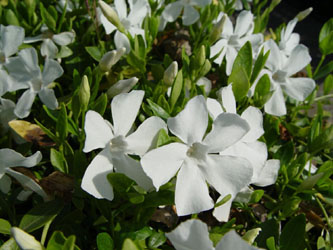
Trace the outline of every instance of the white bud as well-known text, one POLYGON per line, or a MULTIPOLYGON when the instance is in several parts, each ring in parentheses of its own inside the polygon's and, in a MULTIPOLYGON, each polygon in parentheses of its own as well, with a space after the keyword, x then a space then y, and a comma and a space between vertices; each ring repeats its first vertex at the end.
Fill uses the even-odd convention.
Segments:
POLYGON ((172 85, 175 78, 178 72, 178 63, 175 61, 173 61, 165 71, 164 73, 163 80, 167 86, 171 86, 172 85))
POLYGON ((104 15, 113 25, 117 27, 117 28, 120 32, 125 33, 125 29, 120 20, 116 12, 113 8, 103 1, 101 0, 99 0, 98 3, 98 4, 102 11, 104 15))
POLYGON ((111 98, 121 93, 128 93, 135 85, 138 81, 138 78, 134 77, 129 79, 124 80, 120 80, 108 89, 107 94, 108 98, 111 98))
POLYGON ((301 21, 307 17, 313 10, 313 9, 314 8, 310 7, 305 10, 298 13, 296 17, 298 20, 299 21, 301 21))
POLYGON ((29 250, 27 249, 42 250, 45 248, 41 245, 41 243, 36 240, 33 236, 29 234, 17 227, 12 227, 11 229, 11 233, 20 249, 29 250))
POLYGON ((225 13, 220 20, 220 21, 215 24, 212 31, 210 35, 210 42, 213 43, 220 38, 221 35, 223 31, 223 29, 227 16, 225 13))
POLYGON ((100 66, 101 71, 106 72, 110 70, 113 65, 117 63, 122 56, 126 51, 126 47, 125 49, 124 47, 117 50, 113 50, 106 53, 102 58, 99 63, 99 68, 100 66))

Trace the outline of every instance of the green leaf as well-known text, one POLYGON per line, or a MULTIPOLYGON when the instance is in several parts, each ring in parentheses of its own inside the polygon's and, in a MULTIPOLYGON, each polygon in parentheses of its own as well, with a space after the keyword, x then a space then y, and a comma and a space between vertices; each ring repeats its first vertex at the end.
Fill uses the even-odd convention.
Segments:
POLYGON ((282 231, 280 239, 280 249, 283 250, 302 250, 304 249, 305 235, 305 231, 306 221, 305 216, 304 214, 300 214, 287 222, 282 231))
MULTIPOLYGON (((262 229, 261 231, 257 237, 255 241, 256 242, 257 242, 258 247, 265 248, 266 246, 266 242, 271 238, 275 239, 275 241, 278 241, 279 237, 279 235, 280 225, 278 221, 274 219, 269 219, 267 220, 258 226, 262 229)), ((274 245, 275 247, 275 242, 274 245)))
POLYGON ((58 131, 59 138, 61 142, 64 142, 67 137, 68 133, 68 128, 67 130, 68 124, 66 107, 64 103, 61 103, 60 108, 60 112, 58 116, 56 127, 57 133, 58 131))
POLYGON ((62 152, 55 150, 57 149, 51 148, 50 153, 50 159, 52 166, 56 167, 55 168, 61 172, 66 173, 68 172, 68 167, 67 162, 62 152))
POLYGON ((73 52, 68 46, 61 46, 60 50, 56 56, 56 58, 65 58, 70 56, 74 53, 73 52))
POLYGON ((173 84, 171 92, 171 96, 169 100, 170 104, 171 110, 173 110, 173 108, 177 101, 181 93, 183 86, 183 77, 182 70, 179 70, 173 84))
POLYGON ((97 99, 97 100, 93 102, 92 106, 92 110, 96 111, 97 112, 101 115, 104 115, 108 102, 107 95, 106 93, 102 93, 97 99))
POLYGON ((40 126, 42 130, 46 133, 46 135, 52 139, 53 141, 57 142, 59 141, 57 137, 47 128, 38 121, 39 120, 34 119, 38 126, 40 126))
POLYGON ((133 51, 131 50, 126 59, 129 64, 135 68, 137 68, 141 73, 145 73, 146 71, 146 63, 144 59, 143 59, 133 51))
POLYGON ((1 234, 5 234, 9 235, 11 234, 10 230, 11 228, 11 224, 7 220, 0 218, 0 232, 1 234))
POLYGON ((145 196, 144 195, 139 193, 131 192, 132 193, 127 193, 127 197, 128 197, 130 202, 133 204, 139 204, 144 202, 145 198, 145 196))
POLYGON ((20 26, 20 25, 19 21, 14 12, 10 9, 9 9, 5 11, 5 18, 8 25, 11 25, 20 26))
POLYGON ((229 194, 227 195, 224 197, 223 197, 221 201, 217 202, 214 206, 216 208, 224 204, 232 198, 232 196, 233 195, 229 194))
MULTIPOLYGON (((333 93, 333 74, 332 76, 331 74, 327 76, 324 82, 323 91, 325 96, 326 95, 327 95, 331 93, 332 91, 333 93)), ((332 60, 332 64, 333 66, 333 62, 332 60)), ((332 68, 333 70, 333 67, 332 68)))
POLYGON ((59 231, 54 231, 49 241, 48 242, 46 250, 57 250, 62 249, 62 248, 66 241, 66 238, 63 233, 59 231))
POLYGON ((65 242, 65 244, 64 244, 62 249, 65 250, 73 250, 75 249, 75 245, 76 237, 74 235, 70 235, 72 236, 69 236, 65 242))
POLYGON ((254 191, 253 191, 251 195, 249 203, 258 203, 261 199, 265 192, 264 190, 259 189, 254 191))
POLYGON ((280 159, 281 166, 282 165, 288 165, 291 161, 294 155, 294 145, 292 141, 290 141, 284 145, 275 153, 274 158, 276 159, 280 159))
POLYGON ((316 184, 324 175, 323 171, 322 173, 319 173, 312 176, 310 176, 301 183, 298 187, 296 191, 299 192, 306 190, 311 190, 316 184))
POLYGON ((166 242, 166 237, 164 233, 162 232, 153 232, 153 234, 149 237, 148 242, 148 247, 151 248, 157 248, 166 242))
POLYGON ((20 250, 20 249, 16 243, 14 239, 15 238, 10 238, 10 239, 6 241, 3 245, 0 246, 0 250, 20 250))
POLYGON ((54 31, 56 28, 56 22, 55 20, 49 12, 45 9, 44 5, 40 2, 40 6, 41 16, 43 21, 48 27, 50 29, 54 31))
POLYGON ((86 46, 85 49, 92 58, 99 62, 101 59, 103 55, 103 54, 98 47, 94 46, 86 46))
POLYGON ((276 250, 275 242, 275 238, 273 237, 271 237, 266 240, 267 249, 270 250, 276 250))
POLYGON ((329 35, 322 40, 319 45, 320 49, 322 53, 322 54, 327 55, 332 54, 333 52, 333 42, 332 44, 333 36, 333 31, 331 31, 329 35))
POLYGON ((123 244, 122 249, 123 250, 141 250, 135 243, 135 242, 128 238, 126 239, 125 240, 123 244))
POLYGON ((250 42, 248 40, 239 51, 233 65, 232 71, 236 70, 237 72, 239 68, 243 68, 245 71, 248 77, 249 78, 250 78, 252 69, 252 58, 253 60, 252 53, 252 47, 250 42))
POLYGON ((111 173, 107 175, 107 178, 109 182, 112 186, 115 191, 121 194, 124 194, 128 192, 130 188, 135 182, 129 178, 124 174, 120 173, 111 173))
POLYGON ((58 13, 56 9, 53 5, 49 5, 47 11, 48 9, 48 12, 54 19, 56 23, 58 19, 58 13))
POLYGON ((320 31, 319 38, 319 43, 323 41, 326 37, 328 37, 333 30, 333 18, 330 18, 323 26, 320 31))
POLYGON ((312 143, 310 143, 309 147, 309 151, 311 154, 315 154, 324 149, 325 149, 329 150, 333 148, 333 126, 330 126, 330 127, 326 129, 317 136, 312 143))
POLYGON ((234 70, 233 70, 231 74, 228 79, 228 84, 232 83, 232 87, 234 95, 236 100, 239 101, 244 97, 246 96, 250 87, 249 79, 247 74, 245 70, 243 68, 239 68, 234 70))
POLYGON ((252 85, 265 65, 266 62, 269 56, 270 52, 270 51, 264 54, 264 48, 262 48, 256 60, 254 65, 252 74, 250 80, 251 85, 252 85))
POLYGON ((159 133, 158 134, 157 139, 156 148, 167 144, 171 142, 172 141, 167 132, 165 129, 160 129, 159 133))
POLYGON ((54 200, 52 201, 39 204, 26 213, 21 220, 19 227, 23 230, 29 233, 34 231, 42 227, 47 223, 51 221, 59 214, 62 209, 64 205, 62 201, 58 200, 54 200))
POLYGON ((113 240, 109 234, 105 232, 103 232, 98 234, 96 239, 97 243, 97 246, 98 250, 113 250, 114 248, 114 244, 113 240))
POLYGON ((270 79, 268 75, 266 74, 264 74, 260 79, 257 84, 255 88, 254 96, 253 97, 255 106, 258 107, 263 107, 264 104, 269 100, 272 95, 272 93, 270 90, 270 79))
POLYGON ((167 119, 171 116, 166 112, 168 111, 165 110, 157 104, 152 101, 149 99, 147 99, 147 101, 154 115, 160 117, 164 119, 167 119))
POLYGON ((323 77, 325 77, 333 71, 333 61, 331 61, 324 66, 320 67, 320 69, 314 76, 314 80, 317 80, 323 77))

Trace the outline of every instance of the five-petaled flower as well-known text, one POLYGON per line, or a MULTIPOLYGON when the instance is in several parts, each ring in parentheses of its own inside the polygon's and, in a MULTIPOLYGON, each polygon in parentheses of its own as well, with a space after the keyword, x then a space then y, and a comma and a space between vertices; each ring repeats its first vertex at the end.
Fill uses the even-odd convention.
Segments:
POLYGON ((132 91, 129 93, 122 93, 113 98, 111 104, 113 125, 104 119, 101 115, 94 111, 88 111, 86 115, 85 126, 86 139, 83 151, 88 152, 100 148, 104 148, 93 160, 87 168, 83 177, 81 187, 96 198, 104 198, 112 201, 114 196, 112 186, 107 180, 107 174, 116 171, 124 174, 135 181, 139 185, 147 190, 153 187, 150 179, 146 175, 142 169, 140 162, 130 157, 129 155, 137 155, 141 156, 156 144, 156 136, 161 129, 166 129, 166 125, 164 121, 157 117, 151 117, 147 119, 139 126, 135 132, 132 132, 132 127, 141 105, 144 95, 144 91, 132 91))
POLYGON ((203 96, 196 96, 189 101, 183 110, 175 118, 169 118, 167 122, 169 130, 180 139, 183 143, 177 142, 168 144, 150 151, 142 157, 141 162, 144 170, 152 180, 156 189, 170 180, 178 172, 177 177, 175 195, 175 202, 178 216, 186 215, 199 212, 213 208, 214 203, 209 195, 209 191, 206 181, 211 185, 223 196, 230 194, 234 197, 242 188, 249 184, 252 176, 252 169, 247 160, 238 157, 219 155, 218 153, 231 146, 242 138, 249 131, 249 124, 236 114, 223 113, 214 120, 211 131, 205 136, 208 124, 208 113, 205 100, 203 96))

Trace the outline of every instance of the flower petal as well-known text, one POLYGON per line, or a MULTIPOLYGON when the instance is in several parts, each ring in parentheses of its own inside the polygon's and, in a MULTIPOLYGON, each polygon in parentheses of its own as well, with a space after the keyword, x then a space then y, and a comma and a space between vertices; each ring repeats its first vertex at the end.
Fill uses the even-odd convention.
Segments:
POLYGON ((235 27, 234 32, 236 34, 240 37, 244 35, 249 32, 252 25, 253 19, 253 14, 250 12, 252 11, 241 11, 237 18, 235 27))
POLYGON ((196 219, 191 219, 193 220, 188 220, 182 223, 175 229, 169 233, 166 233, 167 238, 169 239, 176 250, 213 250, 214 248, 212 242, 209 237, 208 228, 206 224, 201 221, 196 219))
POLYGON ((210 116, 215 120, 218 115, 224 112, 222 109, 221 104, 215 99, 211 98, 207 98, 206 103, 207 101, 207 108, 210 116))
POLYGON ((234 94, 232 88, 232 84, 230 84, 226 87, 224 87, 219 90, 217 94, 218 98, 220 98, 222 105, 226 112, 235 114, 237 113, 236 108, 236 102, 234 94))
POLYGON ((280 86, 277 86, 277 87, 270 99, 265 103, 264 108, 265 112, 272 115, 278 116, 282 116, 286 114, 287 112, 284 98, 282 90, 280 86))
POLYGON ((290 76, 300 71, 308 65, 311 61, 311 57, 310 55, 307 47, 301 44, 299 44, 294 48, 283 69, 281 70, 288 72, 288 76, 290 76))
POLYGON ((44 56, 48 58, 55 58, 58 52, 58 48, 57 47, 51 39, 44 39, 41 46, 41 52, 42 56, 44 56))
POLYGON ((47 86, 51 83, 56 79, 60 77, 64 72, 61 66, 57 61, 50 59, 46 59, 42 75, 43 86, 47 86))
POLYGON ((182 165, 180 170, 177 176, 175 196, 175 200, 176 208, 178 216, 182 216, 200 212, 208 210, 214 207, 214 203, 209 194, 208 186, 203 175, 198 167, 195 162, 187 158, 182 165))
POLYGON ((126 141, 128 145, 129 154, 133 154, 142 156, 144 154, 156 144, 157 137, 158 133, 161 129, 163 129, 167 132, 167 128, 165 123, 161 118, 157 117, 150 117, 143 122, 134 133, 130 134, 126 139, 126 141))
POLYGON ((274 72, 281 69, 283 66, 285 58, 283 56, 276 43, 271 39, 264 43, 265 53, 269 50, 270 50, 270 53, 265 65, 265 66, 273 72, 274 72))
POLYGON ((226 51, 226 71, 227 75, 230 75, 232 70, 233 65, 238 53, 236 49, 235 48, 231 46, 227 46, 226 51))
POLYGON ((12 25, 6 26, 1 25, 0 29, 1 45, 1 49, 5 55, 5 57, 8 57, 14 54, 18 51, 18 47, 23 43, 24 37, 24 29, 21 27, 16 26, 12 25))
POLYGON ((122 33, 118 31, 117 30, 114 37, 114 41, 117 49, 126 48, 126 52, 124 53, 128 54, 129 53, 131 49, 129 41, 127 37, 127 36, 122 33))
POLYGON ((168 22, 172 22, 176 20, 180 14, 183 8, 183 4, 179 1, 178 1, 171 3, 166 6, 162 13, 162 18, 168 22))
POLYGON ((130 130, 135 120, 140 108, 144 95, 144 91, 138 90, 134 90, 129 93, 124 93, 120 94, 113 98, 111 105, 113 121, 114 129, 114 135, 120 135, 126 136, 130 130))
POLYGON ((213 186, 221 195, 223 197, 231 193, 233 200, 236 195, 241 189, 250 184, 253 172, 252 168, 247 160, 243 158, 239 157, 228 156, 212 155, 208 155, 206 160, 205 165, 200 165, 201 170, 209 184, 213 186))
POLYGON ((193 24, 198 20, 200 16, 197 10, 195 9, 190 5, 184 5, 184 12, 182 17, 183 23, 183 25, 188 26, 193 24))
POLYGON ((210 133, 206 136, 203 142, 209 147, 209 153, 217 153, 222 151, 228 147, 234 144, 238 141, 248 132, 250 128, 246 121, 236 114, 226 113, 222 113, 214 120, 212 129, 210 133))
POLYGON ((44 34, 42 34, 32 37, 25 37, 24 39, 24 43, 30 44, 31 43, 40 42, 38 41, 43 41, 44 36, 42 35, 44 34))
MULTIPOLYGON (((30 77, 32 76, 36 76, 40 70, 38 63, 38 58, 36 50, 33 48, 28 48, 21 50, 19 53, 19 57, 24 66, 23 67, 20 71, 24 74, 22 71, 24 70, 28 73, 30 77)), ((11 72, 10 75, 12 75, 11 72)))
MULTIPOLYGON (((213 46, 210 47, 210 58, 214 57, 216 55, 222 51, 222 50, 227 44, 227 40, 225 39, 220 39, 220 40, 216 42, 213 46)), ((221 53, 219 57, 218 56, 219 60, 217 61, 216 61, 217 59, 214 60, 215 63, 220 64, 221 64, 221 63, 223 59, 224 55, 224 53, 222 58, 220 58, 222 53, 221 53)))
POLYGON ((231 231, 230 231, 226 234, 223 237, 217 245, 216 248, 216 250, 228 250, 232 249, 251 250, 259 250, 259 249, 250 245, 244 240, 233 230, 231 231))
MULTIPOLYGON (((231 199, 222 205, 215 208, 213 212, 213 215, 218 221, 223 222, 227 222, 229 218, 230 212, 231 207, 233 199, 231 199)), ((220 196, 217 201, 217 203, 221 201, 224 197, 222 196, 220 196)))
POLYGON ((282 87, 286 94, 292 98, 297 100, 300 101, 304 101, 312 92, 315 88, 316 85, 314 80, 310 78, 297 77, 295 78, 287 78, 285 84, 282 84, 282 87))
POLYGON ((177 172, 183 163, 186 157, 186 153, 188 149, 186 145, 179 143, 172 143, 155 149, 150 151, 141 158, 141 162, 143 169, 147 175, 151 178, 156 189, 158 190, 160 186, 168 182, 177 172))
POLYGON ((20 166, 21 167, 30 167, 28 168, 35 166, 40 162, 42 158, 42 154, 38 151, 34 154, 28 157, 25 157, 21 154, 13 150, 8 148, 3 148, 5 149, 0 149, 0 166, 4 166, 7 168, 20 166))
POLYGON ((75 34, 72 30, 72 32, 61 32, 63 33, 53 35, 52 40, 57 44, 61 46, 64 46, 73 43, 75 38, 75 34))
POLYGON ((113 172, 113 168, 111 156, 109 147, 104 148, 92 161, 87 168, 82 179, 81 188, 96 198, 100 199, 105 198, 103 199, 113 200, 114 195, 112 186, 107 179, 107 174, 113 172))
POLYGON ((45 192, 40 185, 31 178, 25 175, 13 170, 14 169, 7 168, 6 171, 7 175, 8 174, 17 180, 24 188, 35 192, 39 195, 45 200, 49 199, 48 198, 48 196, 45 192))
POLYGON ((265 164, 258 176, 253 182, 254 185, 262 187, 274 184, 276 181, 280 167, 280 161, 278 160, 267 160, 265 164))
POLYGON ((119 19, 126 19, 127 17, 127 8, 126 1, 122 0, 116 0, 114 1, 115 7, 115 8, 119 17, 119 19))
POLYGON ((100 8, 97 8, 97 16, 99 19, 99 21, 103 26, 105 30, 106 34, 110 34, 115 30, 117 30, 117 28, 105 17, 100 8))
POLYGON ((42 88, 38 93, 38 95, 41 100, 46 106, 52 110, 55 110, 58 106, 58 102, 53 89, 46 88, 42 88))
POLYGON ((134 5, 133 5, 129 14, 127 18, 131 23, 133 25, 142 27, 141 26, 142 22, 148 12, 149 4, 148 5, 147 1, 135 1, 134 5))
POLYGON ((14 111, 15 115, 20 118, 24 118, 28 116, 30 113, 32 105, 36 96, 36 92, 31 91, 33 90, 28 89, 22 94, 17 103, 14 111))
POLYGON ((200 142, 205 134, 208 124, 208 111, 206 106, 206 102, 203 96, 197 96, 189 100, 184 109, 184 110, 179 113, 176 117, 170 118, 167 121, 168 126, 170 131, 184 142, 190 145, 195 142, 200 142))
POLYGON ((124 154, 117 154, 116 156, 112 155, 112 160, 116 171, 124 174, 133 180, 140 186, 146 190, 148 191, 148 190, 153 188, 153 184, 151 179, 145 174, 139 161, 135 160, 128 156, 124 154))
POLYGON ((86 135, 85 145, 83 151, 85 152, 89 152, 95 149, 100 148, 105 148, 106 146, 110 141, 113 137, 113 134, 110 126, 109 125, 103 118, 100 114, 94 111, 90 110, 86 113, 85 122, 85 126, 84 128, 86 135))
POLYGON ((250 127, 249 131, 242 139, 243 142, 251 142, 255 141, 264 134, 263 123, 263 115, 261 111, 257 108, 250 106, 242 113, 241 117, 246 120, 250 127))

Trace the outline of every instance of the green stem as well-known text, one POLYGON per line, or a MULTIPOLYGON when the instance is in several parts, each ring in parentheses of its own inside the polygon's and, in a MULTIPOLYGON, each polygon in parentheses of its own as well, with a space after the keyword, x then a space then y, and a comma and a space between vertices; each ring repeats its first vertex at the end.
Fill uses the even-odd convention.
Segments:
MULTIPOLYGON (((329 218, 327 213, 326 210, 321 202, 317 196, 316 194, 315 197, 315 198, 318 204, 322 211, 327 222, 327 223, 329 222, 329 218)), ((329 227, 331 227, 330 224, 329 227)))
POLYGON ((322 55, 321 59, 315 70, 314 75, 313 73, 314 78, 317 74, 320 68, 326 57, 326 55, 322 55))
POLYGON ((314 102, 320 101, 325 99, 332 98, 333 98, 333 94, 329 94, 327 95, 321 96, 314 99, 314 102))

